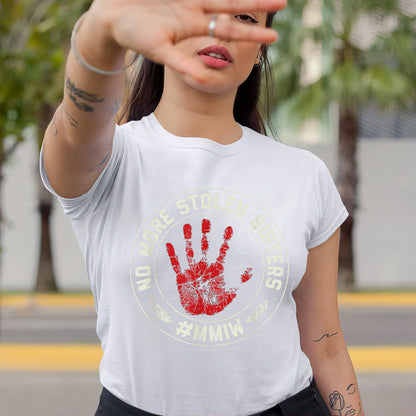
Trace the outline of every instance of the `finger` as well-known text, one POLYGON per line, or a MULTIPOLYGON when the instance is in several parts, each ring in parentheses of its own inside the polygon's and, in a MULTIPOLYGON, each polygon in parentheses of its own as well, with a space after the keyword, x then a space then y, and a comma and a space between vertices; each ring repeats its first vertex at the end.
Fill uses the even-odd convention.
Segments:
POLYGON ((192 245, 191 236, 192 238, 192 226, 189 224, 185 224, 183 228, 184 235, 186 243, 186 245, 185 249, 188 262, 190 266, 194 263, 194 253, 192 245))
MULTIPOLYGON (((229 20, 218 19, 216 25, 214 33, 215 38, 227 40, 242 41, 248 41, 268 44, 277 40, 277 32, 273 29, 260 26, 255 26, 235 21, 229 20)), ((207 31, 209 31, 208 27, 209 23, 208 22, 207 31)))
POLYGON ((207 233, 209 233, 211 228, 211 223, 208 219, 203 219, 201 229, 202 229, 201 248, 202 254, 204 259, 208 258, 207 257, 207 253, 209 246, 209 242, 207 238, 207 233))
POLYGON ((229 247, 228 241, 230 240, 233 234, 233 230, 231 226, 228 226, 225 230, 223 235, 224 241, 220 249, 219 255, 216 262, 217 265, 223 265, 227 251, 228 251, 229 247))
POLYGON ((252 268, 247 268, 243 274, 241 276, 241 282, 244 283, 248 281, 253 275, 252 272, 252 268))
POLYGON ((198 82, 203 83, 205 79, 203 74, 201 71, 201 65, 197 62, 191 57, 186 55, 182 52, 177 50, 172 46, 170 45, 162 50, 161 50, 163 58, 159 59, 156 58, 157 61, 168 66, 173 70, 183 75, 188 76, 198 82))
POLYGON ((271 12, 280 10, 287 6, 287 0, 204 0, 202 3, 202 7, 205 12, 212 13, 230 13, 238 11, 266 11, 271 12))
POLYGON ((265 27, 262 25, 255 25, 249 24, 233 19, 226 19, 218 18, 215 23, 215 28, 212 35, 210 32, 210 24, 212 20, 212 15, 208 14, 200 21, 194 22, 194 24, 189 24, 182 38, 188 36, 214 36, 215 38, 230 41, 249 41, 261 43, 273 43, 278 37, 277 33, 274 29, 265 27))
POLYGON ((171 243, 167 243, 166 246, 167 252, 169 256, 172 267, 176 274, 180 274, 181 273, 181 269, 178 257, 175 252, 175 250, 172 244, 171 243))

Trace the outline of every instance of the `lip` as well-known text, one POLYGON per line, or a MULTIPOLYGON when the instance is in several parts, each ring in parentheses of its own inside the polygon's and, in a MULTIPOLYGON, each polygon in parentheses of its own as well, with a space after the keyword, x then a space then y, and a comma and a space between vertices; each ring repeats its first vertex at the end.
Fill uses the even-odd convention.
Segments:
POLYGON ((224 68, 232 64, 233 60, 231 55, 228 50, 224 47, 216 45, 211 45, 199 51, 198 55, 205 64, 210 67, 217 68, 224 68), (221 55, 224 59, 208 56, 213 53, 219 55, 221 55))

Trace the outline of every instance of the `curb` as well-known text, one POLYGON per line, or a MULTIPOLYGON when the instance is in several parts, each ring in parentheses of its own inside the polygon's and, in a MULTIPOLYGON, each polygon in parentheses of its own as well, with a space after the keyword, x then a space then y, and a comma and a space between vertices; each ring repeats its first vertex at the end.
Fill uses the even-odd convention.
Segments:
MULTIPOLYGON (((101 347, 97 344, 0 344, 0 371, 34 371, 47 372, 51 371, 66 372, 81 372, 98 371, 99 365, 102 355, 101 347)), ((416 346, 364 346, 362 347, 349 347, 349 351, 355 370, 361 373, 416 373, 416 346)))
MULTIPOLYGON (((94 307, 94 303, 92 295, 88 294, 72 295, 74 294, 4 294, 0 296, 0 307, 29 307, 33 306, 52 307, 94 307)), ((339 306, 387 307, 416 307, 416 293, 412 292, 409 293, 404 292, 400 293, 338 293, 339 306)))

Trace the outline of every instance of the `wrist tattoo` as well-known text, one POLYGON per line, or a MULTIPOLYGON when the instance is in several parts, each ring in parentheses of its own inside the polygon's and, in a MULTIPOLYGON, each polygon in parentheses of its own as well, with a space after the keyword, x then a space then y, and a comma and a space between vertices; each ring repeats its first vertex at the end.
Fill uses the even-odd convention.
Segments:
MULTIPOLYGON (((329 402, 328 400, 329 407, 331 411, 335 411, 337 416, 362 416, 362 405, 361 400, 358 404, 358 408, 353 404, 346 403, 344 396, 337 390, 334 390, 329 396, 329 402)), ((358 390, 357 391, 357 386, 355 383, 351 383, 346 389, 347 393, 351 396, 356 394, 358 390)))
POLYGON ((339 415, 339 416, 343 416, 342 411, 345 407, 345 400, 343 396, 339 391, 335 390, 329 396, 329 405, 331 409, 337 411, 339 415))
POLYGON ((353 395, 356 391, 356 384, 353 383, 349 385, 346 390, 347 390, 348 394, 353 395))
POLYGON ((78 109, 85 112, 94 112, 94 107, 90 103, 100 103, 104 101, 104 98, 100 98, 97 94, 90 93, 76 87, 69 77, 67 77, 66 82, 66 88, 68 92, 70 98, 78 109))

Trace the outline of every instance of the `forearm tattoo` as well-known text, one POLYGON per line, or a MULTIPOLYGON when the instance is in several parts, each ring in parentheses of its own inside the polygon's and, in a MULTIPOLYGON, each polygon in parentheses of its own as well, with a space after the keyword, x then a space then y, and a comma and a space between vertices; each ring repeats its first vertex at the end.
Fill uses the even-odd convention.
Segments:
MULTIPOLYGON (((358 407, 355 405, 347 403, 344 397, 338 390, 334 390, 329 396, 329 408, 333 411, 336 416, 362 416, 362 406, 361 402, 358 403, 358 407)), ((346 389, 348 396, 354 396, 357 392, 357 388, 356 384, 352 383, 346 389)))
POLYGON ((321 336, 320 338, 313 340, 313 342, 319 342, 323 340, 325 338, 329 338, 338 334, 338 332, 336 332, 331 334, 327 333, 321 336))
POLYGON ((90 93, 76 87, 69 77, 67 77, 66 82, 66 87, 69 97, 78 109, 85 112, 94 112, 94 107, 90 104, 95 104, 103 102, 105 99, 100 97, 96 94, 90 93))

